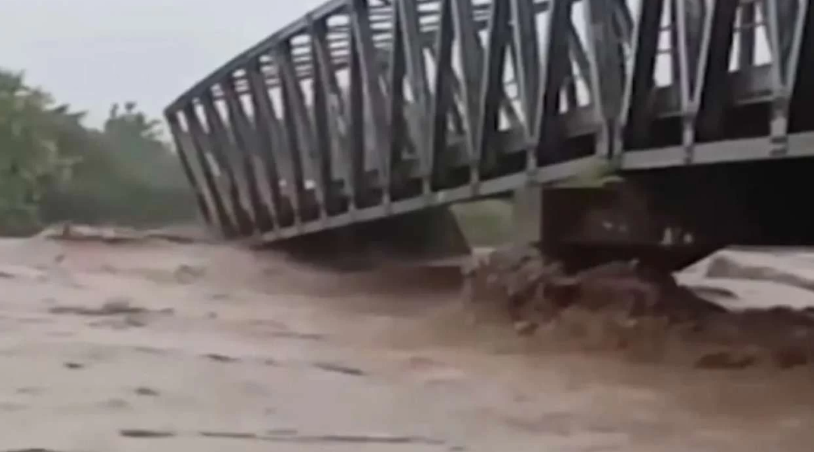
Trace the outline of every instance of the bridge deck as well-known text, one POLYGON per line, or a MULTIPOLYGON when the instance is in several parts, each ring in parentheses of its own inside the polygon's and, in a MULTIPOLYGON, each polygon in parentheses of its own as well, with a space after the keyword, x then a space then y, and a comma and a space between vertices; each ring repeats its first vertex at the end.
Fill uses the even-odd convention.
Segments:
POLYGON ((814 155, 814 116, 808 111, 814 95, 814 8, 805 0, 332 0, 230 61, 173 102, 165 111, 183 164, 206 220, 229 237, 259 235, 270 241, 508 191, 527 184, 544 184, 604 166, 626 170, 814 155))

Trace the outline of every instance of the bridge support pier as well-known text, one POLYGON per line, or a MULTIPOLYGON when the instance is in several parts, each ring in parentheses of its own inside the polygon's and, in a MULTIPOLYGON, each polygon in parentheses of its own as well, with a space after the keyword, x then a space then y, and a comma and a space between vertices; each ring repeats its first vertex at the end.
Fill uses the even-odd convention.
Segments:
POLYGON ((539 216, 530 215, 534 210, 522 206, 528 203, 529 194, 516 195, 518 240, 529 241, 529 224, 539 220, 538 239, 545 253, 564 261, 568 267, 581 267, 619 259, 637 259, 668 269, 683 266, 719 248, 732 245, 761 246, 814 246, 814 216, 808 214, 810 175, 814 173, 814 160, 797 159, 672 168, 622 173, 624 181, 597 187, 554 187, 542 189, 540 195, 545 201, 532 201, 539 206, 539 216))
POLYGON ((709 244, 687 240, 686 229, 681 229, 681 214, 671 215, 663 211, 664 204, 662 199, 655 199, 651 188, 631 181, 592 186, 547 187, 515 194, 517 241, 523 243, 536 243, 546 255, 561 261, 572 271, 614 260, 640 259, 666 269, 678 267, 709 251, 709 244))
POLYGON ((513 194, 512 206, 513 210, 513 226, 514 224, 513 244, 521 246, 529 244, 539 245, 543 239, 543 207, 545 188, 538 185, 531 185, 516 189, 513 194))

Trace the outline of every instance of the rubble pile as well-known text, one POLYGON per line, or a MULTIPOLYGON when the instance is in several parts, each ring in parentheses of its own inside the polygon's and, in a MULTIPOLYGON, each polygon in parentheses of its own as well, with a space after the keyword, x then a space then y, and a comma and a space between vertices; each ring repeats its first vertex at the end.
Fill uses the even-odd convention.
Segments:
POLYGON ((581 349, 623 351, 634 357, 653 361, 676 356, 702 368, 742 368, 764 363, 783 368, 795 367, 814 362, 814 315, 811 309, 805 310, 782 308, 733 310, 711 297, 702 297, 668 273, 655 271, 635 261, 613 262, 568 275, 559 263, 548 259, 533 247, 514 246, 500 249, 473 260, 464 270, 464 300, 475 321, 494 319, 496 314, 512 322, 518 334, 549 339, 567 339, 564 347, 578 345, 581 349))

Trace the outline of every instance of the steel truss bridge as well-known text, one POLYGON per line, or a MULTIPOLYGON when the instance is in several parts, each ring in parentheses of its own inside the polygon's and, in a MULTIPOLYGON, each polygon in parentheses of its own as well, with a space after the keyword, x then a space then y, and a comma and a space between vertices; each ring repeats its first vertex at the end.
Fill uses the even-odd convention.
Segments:
POLYGON ((602 165, 625 171, 814 156, 814 0, 333 0, 302 17, 221 67, 174 101, 165 111, 183 165, 206 220, 227 237, 258 237, 273 241, 436 207, 568 178, 602 165))

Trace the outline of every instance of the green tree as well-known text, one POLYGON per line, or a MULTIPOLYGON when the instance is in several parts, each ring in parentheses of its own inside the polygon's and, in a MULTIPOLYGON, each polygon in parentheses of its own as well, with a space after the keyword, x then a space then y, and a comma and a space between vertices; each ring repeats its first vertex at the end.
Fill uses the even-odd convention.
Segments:
POLYGON ((139 110, 135 102, 127 102, 122 105, 115 104, 111 107, 109 117, 104 123, 103 132, 108 143, 121 160, 121 164, 127 166, 133 176, 154 186, 165 187, 186 187, 186 181, 183 176, 178 162, 169 143, 164 140, 161 122, 149 118, 139 110))
POLYGON ((83 126, 84 113, 72 111, 69 106, 56 104, 50 94, 25 84, 24 75, 0 70, 0 235, 33 233, 41 223, 63 221, 148 225, 190 220, 196 217, 193 198, 171 146, 163 138, 161 123, 148 117, 132 102, 113 106, 101 130, 83 126))
POLYGON ((162 138, 161 123, 150 119, 138 109, 135 103, 127 102, 123 109, 117 104, 111 108, 110 113, 101 130, 86 131, 78 137, 84 144, 69 147, 80 151, 80 162, 74 167, 74 176, 69 184, 60 186, 44 200, 44 216, 47 222, 64 221, 68 220, 85 223, 112 223, 142 226, 194 219, 196 215, 194 200, 172 149, 162 138))
POLYGON ((67 106, 54 107, 52 98, 45 92, 26 85, 23 75, 0 70, 0 234, 22 234, 37 226, 39 218, 39 203, 48 186, 68 177, 72 161, 63 157, 59 148, 60 133, 63 125, 77 120, 75 115, 68 112, 67 106))

